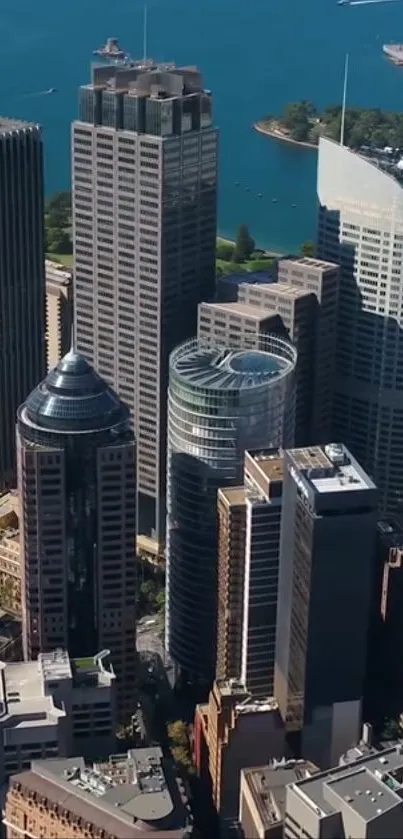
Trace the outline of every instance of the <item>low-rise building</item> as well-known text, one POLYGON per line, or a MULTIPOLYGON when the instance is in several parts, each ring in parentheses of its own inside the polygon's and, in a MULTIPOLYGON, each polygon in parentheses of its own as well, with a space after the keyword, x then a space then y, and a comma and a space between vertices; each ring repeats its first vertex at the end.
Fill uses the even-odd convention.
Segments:
POLYGON ((178 779, 172 763, 164 758, 160 747, 130 750, 126 755, 112 755, 107 761, 87 766, 82 756, 63 760, 34 761, 29 770, 16 775, 11 779, 4 809, 3 822, 6 828, 7 839, 20 839, 25 836, 35 839, 46 836, 50 839, 146 839, 188 839, 193 836, 193 822, 183 783, 178 779))
POLYGON ((287 785, 313 775, 320 770, 315 764, 302 760, 288 760, 284 759, 280 761, 275 760, 265 765, 241 770, 239 821, 246 839, 282 839, 285 810, 286 790, 287 785))
POLYGON ((194 757, 199 776, 211 792, 214 805, 219 815, 223 836, 226 836, 227 825, 231 827, 238 818, 241 769, 261 763, 273 758, 281 758, 284 753, 284 728, 277 702, 273 697, 260 701, 254 701, 241 683, 232 680, 215 682, 207 704, 198 705, 196 709, 194 731, 194 757))
POLYGON ((403 742, 379 752, 369 753, 349 764, 336 767, 313 776, 292 782, 286 789, 284 832, 285 839, 332 837, 362 839, 385 837, 389 839, 400 839, 403 834, 403 742))
POLYGON ((88 755, 108 754, 114 747, 116 723, 115 694, 115 674, 104 667, 101 654, 91 659, 70 660, 68 654, 61 649, 52 653, 40 654, 37 661, 27 662, 0 663, 0 785, 13 773, 28 768, 32 759, 70 755, 79 752, 88 755))

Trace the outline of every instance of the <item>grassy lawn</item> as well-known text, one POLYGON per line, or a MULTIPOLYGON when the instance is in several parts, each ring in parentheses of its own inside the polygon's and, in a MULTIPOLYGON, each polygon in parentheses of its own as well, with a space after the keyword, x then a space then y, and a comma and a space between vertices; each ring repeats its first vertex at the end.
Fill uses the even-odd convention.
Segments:
POLYGON ((47 253, 46 258, 52 261, 59 263, 67 268, 71 268, 73 265, 73 254, 61 254, 47 253))
POLYGON ((86 657, 82 658, 74 659, 74 662, 77 668, 85 670, 94 668, 94 662, 93 657, 86 657))

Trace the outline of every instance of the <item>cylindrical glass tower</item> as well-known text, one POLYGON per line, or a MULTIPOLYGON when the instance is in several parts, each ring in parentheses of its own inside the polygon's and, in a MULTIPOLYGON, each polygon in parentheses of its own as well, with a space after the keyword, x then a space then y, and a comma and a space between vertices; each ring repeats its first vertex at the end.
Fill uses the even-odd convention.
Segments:
POLYGON ((167 571, 166 632, 166 649, 176 664, 187 677, 209 682, 214 675, 216 626, 217 561, 216 556, 216 497, 218 487, 238 484, 243 481, 244 450, 292 445, 294 425, 294 373, 296 362, 296 350, 287 340, 271 335, 263 339, 259 350, 244 350, 209 346, 196 339, 179 346, 170 356, 168 404, 167 539, 166 549, 167 571))

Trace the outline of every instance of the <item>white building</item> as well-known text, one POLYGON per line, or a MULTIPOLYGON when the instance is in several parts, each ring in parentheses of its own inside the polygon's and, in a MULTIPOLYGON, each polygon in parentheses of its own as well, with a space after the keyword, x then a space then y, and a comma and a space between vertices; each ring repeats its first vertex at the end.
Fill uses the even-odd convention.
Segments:
POLYGON ((112 670, 104 669, 101 653, 93 659, 70 660, 65 650, 57 650, 52 653, 40 654, 37 661, 8 663, 0 662, 0 785, 11 774, 29 768, 31 760, 79 754, 91 755, 108 754, 115 742, 116 715, 115 706, 115 676, 112 670))
POLYGON ((370 159, 326 139, 320 140, 318 162, 318 195, 320 204, 318 256, 341 263, 341 276, 334 405, 333 438, 341 440, 350 448, 361 464, 373 477, 380 491, 380 507, 391 513, 403 503, 403 343, 401 330, 403 319, 403 176, 392 155, 384 153, 370 159))

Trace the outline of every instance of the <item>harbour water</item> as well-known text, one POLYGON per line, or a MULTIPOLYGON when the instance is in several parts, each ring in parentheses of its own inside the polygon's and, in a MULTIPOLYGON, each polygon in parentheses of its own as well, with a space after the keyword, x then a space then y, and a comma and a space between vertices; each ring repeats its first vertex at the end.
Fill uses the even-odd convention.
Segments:
MULTIPOLYGON (((222 235, 233 236, 239 223, 246 221, 258 244, 289 251, 315 235, 316 217, 315 173, 317 153, 273 141, 252 131, 253 122, 268 113, 280 113, 287 102, 307 98, 322 106, 340 102, 345 51, 350 53, 349 105, 403 109, 403 70, 390 65, 382 54, 382 43, 403 41, 403 3, 349 7, 339 7, 335 0, 247 0, 149 0, 149 54, 158 59, 199 64, 214 95, 216 120, 221 130, 219 227, 222 235)), ((46 181, 48 193, 69 187, 69 123, 76 116, 78 84, 88 82, 92 51, 112 35, 118 37, 124 48, 136 56, 142 55, 142 0, 71 0, 65 5, 49 0, 2 0, 0 10, 1 51, 0 56, 0 109, 3 114, 35 120, 44 126, 46 147, 46 181), (54 86, 59 93, 47 97, 40 93, 54 86)))

